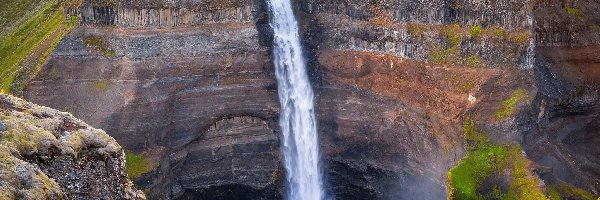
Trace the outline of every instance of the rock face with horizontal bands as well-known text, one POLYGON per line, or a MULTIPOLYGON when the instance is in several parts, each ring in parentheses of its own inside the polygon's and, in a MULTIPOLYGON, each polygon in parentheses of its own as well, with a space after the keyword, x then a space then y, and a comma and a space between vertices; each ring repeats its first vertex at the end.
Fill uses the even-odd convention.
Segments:
POLYGON ((101 130, 95 129, 75 118, 71 114, 36 105, 14 97, 0 94, 0 122, 4 128, 0 130, 2 136, 0 146, 3 161, 0 165, 0 170, 3 175, 2 180, 1 195, 2 199, 145 199, 144 194, 135 188, 125 173, 123 149, 116 141, 101 130))

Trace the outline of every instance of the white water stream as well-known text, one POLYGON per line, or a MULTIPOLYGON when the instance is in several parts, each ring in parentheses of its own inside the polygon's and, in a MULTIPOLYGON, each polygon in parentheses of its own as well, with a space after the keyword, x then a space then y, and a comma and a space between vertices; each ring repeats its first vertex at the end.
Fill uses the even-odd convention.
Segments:
POLYGON ((293 12, 290 0, 267 0, 268 5, 271 12, 271 26, 274 32, 274 47, 273 51, 278 85, 278 90, 281 107, 280 116, 280 124, 283 135, 283 149, 285 158, 286 176, 289 188, 288 199, 295 200, 322 200, 324 196, 317 131, 313 100, 313 92, 308 78, 305 61, 303 57, 297 22, 293 12))

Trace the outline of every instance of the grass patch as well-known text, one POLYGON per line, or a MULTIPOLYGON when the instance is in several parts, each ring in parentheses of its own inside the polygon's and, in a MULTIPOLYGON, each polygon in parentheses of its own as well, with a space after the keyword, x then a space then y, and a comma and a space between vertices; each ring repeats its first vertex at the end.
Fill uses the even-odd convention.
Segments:
POLYGON ((49 1, 45 0, 4 0, 1 2, 0 13, 0 27, 3 27, 0 30, 0 38, 5 35, 12 31, 14 28, 28 19, 31 18, 40 7, 45 5, 49 1))
POLYGON ((458 47, 453 47, 445 49, 444 49, 440 47, 434 47, 431 51, 429 57, 430 55, 430 61, 436 64, 451 64, 455 62, 458 58, 458 47))
POLYGON ((149 171, 148 168, 148 160, 145 159, 143 154, 136 154, 129 151, 125 151, 126 168, 126 172, 131 179, 135 178, 140 176, 149 171))
POLYGON ((526 45, 529 40, 530 36, 530 32, 525 30, 521 31, 515 32, 511 32, 509 35, 509 40, 513 43, 523 46, 526 45))
POLYGON ((581 11, 582 10, 576 7, 566 7, 565 9, 566 13, 573 16, 582 17, 584 16, 584 13, 581 11))
POLYGON ((505 37, 506 33, 504 29, 500 27, 496 26, 497 27, 494 27, 490 29, 491 35, 499 39, 501 39, 505 37))
POLYGON ((116 56, 116 52, 112 49, 110 47, 108 43, 102 38, 98 36, 91 35, 91 36, 86 37, 84 42, 87 46, 100 52, 105 56, 111 58, 115 57, 116 56))
POLYGON ((4 91, 9 91, 12 83, 16 78, 20 69, 20 65, 40 44, 61 27, 64 21, 63 12, 56 2, 49 4, 37 11, 35 15, 19 26, 12 32, 7 34, 2 40, 0 44, 0 67, 0 89, 4 91))
POLYGON ((546 187, 548 198, 551 200, 561 200, 563 199, 561 194, 553 187, 551 186, 547 186, 549 187, 546 187))
POLYGON ((440 32, 440 36, 444 37, 446 40, 448 45, 451 47, 460 45, 462 43, 462 39, 463 37, 461 27, 457 24, 454 24, 443 27, 440 32))
POLYGON ((498 160, 504 160, 506 153, 506 148, 500 146, 488 145, 483 147, 482 147, 476 151, 469 152, 467 156, 461 160, 460 164, 454 167, 449 171, 448 175, 450 187, 449 186, 450 196, 449 194, 450 199, 485 199, 477 193, 477 188, 486 177, 498 171, 498 166, 497 164, 498 160))
POLYGON ((410 23, 408 24, 407 25, 407 32, 411 35, 416 38, 420 38, 423 36, 427 29, 426 28, 424 25, 416 23, 410 23))
POLYGON ((453 64, 459 61, 460 52, 459 51, 459 47, 462 42, 463 37, 461 27, 457 24, 451 24, 453 25, 448 25, 441 28, 439 32, 439 36, 445 39, 447 44, 447 48, 443 48, 439 46, 434 46, 431 50, 429 54, 429 59, 432 63, 437 64, 453 64))
POLYGON ((593 200, 597 198, 591 193, 583 189, 564 183, 561 183, 557 185, 555 189, 560 193, 563 194, 566 199, 574 199, 589 200, 593 200))
POLYGON ((482 30, 480 26, 476 25, 474 26, 472 26, 470 30, 471 39, 472 38, 476 38, 480 35, 482 30))
POLYGON ((38 55, 34 53, 28 55, 37 58, 37 62, 27 65, 26 62, 22 63, 13 82, 10 87, 10 93, 17 95, 21 95, 21 93, 26 87, 29 82, 34 79, 37 74, 47 62, 51 54, 55 48, 70 31, 76 27, 78 20, 76 16, 70 16, 67 21, 64 21, 64 25, 52 35, 48 39, 52 41, 47 41, 43 42, 38 46, 41 48, 45 48, 42 53, 38 55))
POLYGON ((72 9, 76 9, 80 7, 83 3, 84 0, 61 0, 61 6, 63 6, 65 8, 72 9))
POLYGON ((480 67, 484 64, 483 63, 480 58, 476 55, 474 54, 472 54, 468 56, 466 62, 467 66, 474 67, 480 67))
POLYGON ((469 80, 465 80, 460 83, 457 89, 460 94, 466 94, 468 93, 475 88, 475 83, 473 81, 469 80))
POLYGON ((111 80, 107 79, 103 79, 105 80, 95 80, 90 82, 90 89, 94 91, 103 92, 107 92, 111 83, 111 80))
POLYGON ((517 104, 526 99, 528 95, 526 91, 522 89, 518 89, 513 93, 512 97, 504 101, 503 102, 499 109, 497 110, 495 114, 495 118, 498 120, 504 120, 509 117, 515 114, 517 110, 517 104))

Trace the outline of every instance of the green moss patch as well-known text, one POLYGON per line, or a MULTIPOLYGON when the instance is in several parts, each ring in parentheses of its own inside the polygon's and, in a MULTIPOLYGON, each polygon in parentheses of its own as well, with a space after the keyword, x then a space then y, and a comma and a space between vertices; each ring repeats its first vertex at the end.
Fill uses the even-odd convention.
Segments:
POLYGON ((560 183, 558 185, 551 187, 549 187, 557 193, 554 195, 558 195, 562 198, 559 199, 572 199, 591 200, 595 200, 596 198, 600 198, 585 190, 565 183, 560 183))
MULTIPOLYGON (((36 124, 31 124, 32 116, 25 116, 20 118, 10 115, 4 114, 0 116, 0 120, 6 125, 8 129, 5 136, 0 139, 0 146, 4 146, 15 149, 22 155, 27 155, 39 152, 41 141, 54 144, 58 144, 58 140, 56 139, 54 135, 40 127, 36 124)), ((54 121, 50 121, 46 122, 42 122, 47 126, 52 126, 57 123, 54 121)))
POLYGON ((407 32, 415 38, 419 39, 424 35, 427 30, 427 27, 424 25, 417 23, 411 23, 407 24, 407 32))
POLYGON ((489 30, 489 31, 493 37, 500 39, 504 38, 506 34, 506 33, 503 28, 499 27, 494 27, 489 30))
POLYGON ((472 54, 467 57, 466 62, 467 66, 474 67, 481 67, 483 64, 483 62, 477 55, 473 54, 472 54))
POLYGON ((114 49, 113 51, 108 44, 108 42, 104 41, 104 39, 98 36, 92 35, 85 37, 85 44, 89 47, 96 50, 101 52, 104 56, 111 58, 115 57, 116 54, 114 49))
POLYGON ((566 13, 573 16, 582 17, 584 16, 584 14, 581 9, 580 9, 576 7, 566 7, 565 10, 566 13))
POLYGON ((531 35, 529 31, 520 31, 516 32, 511 32, 509 35, 509 40, 514 43, 518 45, 522 46, 526 45, 530 38, 530 34, 531 35))
POLYGON ((507 148, 503 146, 499 146, 491 144, 486 136, 477 130, 475 123, 472 119, 466 119, 463 125, 463 136, 466 142, 467 156, 461 160, 459 164, 448 171, 448 181, 449 199, 482 199, 484 198, 477 193, 477 188, 485 178, 499 170, 499 160, 504 160, 507 153, 507 148))
POLYGON ((103 79, 105 80, 95 80, 91 82, 90 83, 90 90, 94 92, 107 92, 111 83, 111 80, 107 79, 103 79))
POLYGON ((448 183, 449 199, 471 199, 475 200, 492 198, 497 199, 515 200, 520 199, 543 200, 548 199, 539 186, 540 184, 538 179, 532 176, 528 170, 530 162, 521 152, 520 145, 496 145, 490 142, 484 133, 479 132, 474 121, 470 118, 465 120, 463 127, 464 131, 464 138, 467 143, 466 147, 467 151, 466 157, 461 160, 459 164, 448 171, 448 183), (509 191, 501 191, 497 185, 493 189, 490 196, 485 196, 478 193, 478 189, 484 180, 491 176, 500 176, 504 170, 508 170, 512 172, 512 177, 509 191))
POLYGON ((498 120, 504 120, 511 116, 515 114, 517 110, 517 105, 528 97, 527 91, 526 91, 522 89, 518 89, 513 93, 512 97, 504 101, 503 102, 499 109, 495 112, 495 118, 498 120))
POLYGON ((430 55, 430 61, 436 64, 453 64, 457 60, 459 55, 458 51, 458 47, 453 47, 445 49, 440 47, 434 47, 431 51, 429 57, 430 55))
POLYGON ((450 47, 457 46, 459 46, 462 42, 463 36, 461 27, 457 24, 454 24, 443 27, 440 32, 440 36, 444 37, 446 39, 447 43, 450 47))
POLYGON ((144 155, 142 154, 136 154, 129 151, 125 151, 126 167, 126 172, 130 178, 135 178, 140 176, 149 171, 149 161, 145 159, 144 155))
POLYGON ((475 38, 479 37, 479 34, 480 36, 482 30, 480 26, 476 25, 474 26, 472 26, 470 30, 470 32, 471 38, 475 38))
POLYGON ((501 27, 497 26, 486 28, 479 25, 475 25, 468 27, 462 27, 458 24, 444 25, 428 25, 408 23, 406 26, 407 33, 417 40, 423 37, 422 31, 432 34, 437 34, 439 42, 429 43, 428 54, 428 61, 437 64, 465 65, 473 67, 487 65, 510 68, 515 66, 506 61, 516 62, 520 55, 514 52, 523 50, 531 39, 531 35, 530 30, 524 29, 508 31, 501 27), (465 38, 469 38, 489 42, 494 45, 498 52, 504 54, 505 59, 495 60, 483 59, 474 55, 479 54, 477 49, 469 50, 462 50, 460 47, 465 38))

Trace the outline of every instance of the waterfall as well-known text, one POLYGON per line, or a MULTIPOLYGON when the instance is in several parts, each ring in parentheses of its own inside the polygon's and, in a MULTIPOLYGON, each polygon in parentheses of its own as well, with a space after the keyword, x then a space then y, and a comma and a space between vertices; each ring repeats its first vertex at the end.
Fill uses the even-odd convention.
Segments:
POLYGON ((324 198, 322 175, 320 167, 320 157, 313 99, 313 92, 308 78, 305 61, 303 57, 297 22, 294 16, 290 0, 266 0, 271 12, 271 26, 274 32, 274 46, 273 51, 281 110, 279 123, 283 134, 283 151, 285 158, 286 176, 289 188, 288 199, 295 200, 320 200, 324 198))
MULTIPOLYGON (((535 36, 531 36, 529 39, 526 49, 523 62, 521 64, 521 69, 533 69, 535 62, 535 47, 536 49, 535 40, 535 36)), ((533 29, 534 23, 534 19, 532 15, 531 14, 527 14, 527 18, 526 22, 528 27, 529 27, 531 33, 534 34, 535 32, 534 27, 533 29)), ((530 5, 528 4, 527 4, 525 5, 530 5)))

